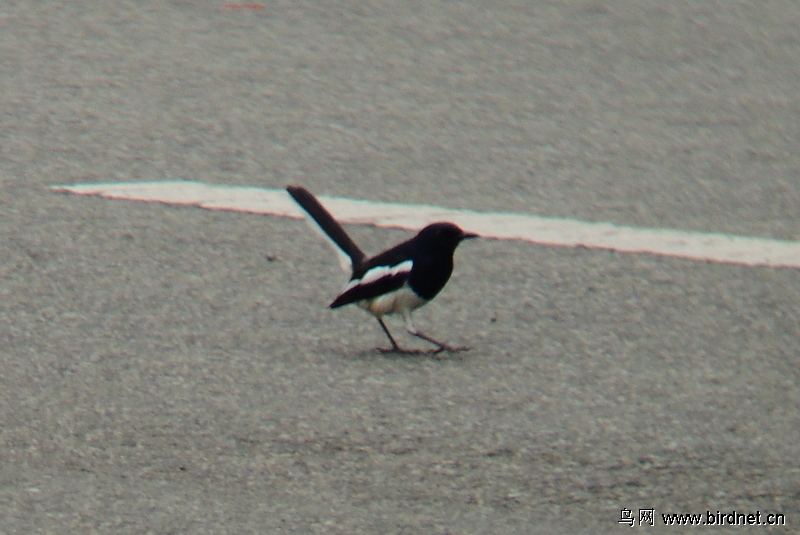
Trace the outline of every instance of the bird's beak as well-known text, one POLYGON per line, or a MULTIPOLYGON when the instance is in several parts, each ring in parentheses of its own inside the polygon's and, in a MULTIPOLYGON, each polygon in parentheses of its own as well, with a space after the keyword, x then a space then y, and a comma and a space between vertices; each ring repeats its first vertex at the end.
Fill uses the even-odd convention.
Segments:
POLYGON ((462 239, 471 239, 478 238, 481 236, 478 234, 469 232, 465 232, 462 239))

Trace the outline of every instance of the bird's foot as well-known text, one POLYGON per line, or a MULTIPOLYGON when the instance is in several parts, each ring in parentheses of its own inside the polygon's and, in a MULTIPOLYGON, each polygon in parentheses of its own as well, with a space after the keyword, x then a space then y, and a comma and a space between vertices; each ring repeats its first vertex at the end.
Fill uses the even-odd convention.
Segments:
POLYGON ((467 351, 471 348, 468 346, 451 346, 419 331, 409 329, 409 333, 438 347, 430 351, 431 353, 437 355, 445 352, 451 353, 467 351))
POLYGON ((383 348, 380 347, 376 349, 381 353, 386 354, 411 355, 431 355, 438 359, 445 359, 452 353, 464 352, 470 350, 470 346, 454 346, 443 344, 437 348, 427 349, 410 349, 401 347, 383 348))
POLYGON ((472 348, 469 346, 453 346, 444 344, 437 348, 433 351, 437 353, 444 352, 461 352, 468 351, 472 348))
POLYGON ((396 346, 391 348, 377 348, 380 353, 385 354, 415 355, 429 354, 430 350, 412 349, 403 348, 399 346, 396 346))
POLYGON ((453 346, 446 344, 441 344, 430 352, 437 357, 435 358, 442 359, 447 358, 446 353, 455 353, 469 351, 471 347, 467 346, 453 346))

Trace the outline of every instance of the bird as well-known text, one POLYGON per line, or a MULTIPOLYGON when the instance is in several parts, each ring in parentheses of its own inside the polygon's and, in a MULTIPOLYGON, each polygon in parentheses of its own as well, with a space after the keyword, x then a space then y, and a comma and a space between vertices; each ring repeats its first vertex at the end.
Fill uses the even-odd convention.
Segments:
POLYGON ((469 346, 452 346, 427 335, 416 327, 412 319, 412 312, 431 301, 444 287, 452 274, 454 252, 462 241, 479 237, 477 233, 466 232, 452 222, 437 222, 427 225, 414 236, 372 257, 368 257, 313 194, 302 186, 287 186, 287 192, 318 226, 322 233, 335 246, 343 268, 350 271, 350 280, 329 306, 333 310, 353 303, 374 315, 392 345, 389 349, 379 348, 382 353, 414 354, 468 351, 469 346), (391 314, 403 315, 407 332, 435 346, 432 350, 425 351, 405 348, 399 345, 382 318, 391 314))

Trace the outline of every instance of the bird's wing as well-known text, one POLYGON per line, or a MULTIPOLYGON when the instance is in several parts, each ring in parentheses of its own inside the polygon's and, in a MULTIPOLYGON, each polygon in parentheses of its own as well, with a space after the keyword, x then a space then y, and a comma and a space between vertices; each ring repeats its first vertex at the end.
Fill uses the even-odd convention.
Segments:
POLYGON ((330 308, 337 308, 352 303, 377 297, 401 288, 408 281, 413 264, 412 260, 408 259, 394 265, 375 265, 355 273, 347 285, 337 298, 331 303, 330 308))

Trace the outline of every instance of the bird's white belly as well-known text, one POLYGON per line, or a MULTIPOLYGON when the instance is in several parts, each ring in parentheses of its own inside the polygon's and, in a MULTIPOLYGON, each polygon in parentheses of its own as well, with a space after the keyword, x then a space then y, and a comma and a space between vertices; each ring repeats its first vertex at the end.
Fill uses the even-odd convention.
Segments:
POLYGON ((425 300, 421 298, 406 286, 402 286, 399 290, 386 294, 380 296, 370 300, 366 300, 358 302, 358 306, 370 312, 377 317, 381 317, 388 314, 402 313, 406 311, 411 311, 425 304, 425 300))

